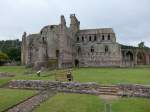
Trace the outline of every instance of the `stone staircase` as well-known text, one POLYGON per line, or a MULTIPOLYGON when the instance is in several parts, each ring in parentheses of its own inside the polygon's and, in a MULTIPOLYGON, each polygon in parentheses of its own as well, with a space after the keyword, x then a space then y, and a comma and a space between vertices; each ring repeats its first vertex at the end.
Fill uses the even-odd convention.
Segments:
POLYGON ((101 95, 118 95, 119 91, 119 88, 116 86, 100 86, 97 90, 100 96, 101 95))

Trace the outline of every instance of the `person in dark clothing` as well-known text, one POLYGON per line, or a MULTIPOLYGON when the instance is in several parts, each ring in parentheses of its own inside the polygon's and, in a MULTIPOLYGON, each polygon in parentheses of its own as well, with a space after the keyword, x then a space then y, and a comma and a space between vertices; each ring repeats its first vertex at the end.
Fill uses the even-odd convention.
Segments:
POLYGON ((68 81, 72 81, 73 79, 73 77, 71 73, 71 70, 68 70, 67 75, 67 79, 68 81))

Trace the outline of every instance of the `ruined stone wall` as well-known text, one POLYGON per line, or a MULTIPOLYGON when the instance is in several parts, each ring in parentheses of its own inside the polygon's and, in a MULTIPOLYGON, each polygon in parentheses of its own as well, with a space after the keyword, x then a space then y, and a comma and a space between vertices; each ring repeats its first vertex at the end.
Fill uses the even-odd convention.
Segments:
POLYGON ((43 57, 40 55, 43 55, 44 50, 42 49, 41 48, 41 44, 42 44, 40 40, 40 34, 33 34, 31 36, 30 34, 27 38, 28 40, 28 63, 29 65, 33 65, 33 67, 35 63, 41 60, 42 60, 43 57))
POLYGON ((60 30, 59 31, 59 44, 60 48, 59 46, 60 50, 59 48, 60 53, 59 60, 59 68, 65 68, 72 67, 73 65, 73 51, 74 53, 73 49, 74 39, 74 35, 71 29, 66 26, 66 22, 64 16, 61 16, 61 22, 59 26, 60 30))
POLYGON ((22 63, 28 66, 33 66, 33 67, 38 69, 41 65, 42 66, 44 67, 46 64, 46 60, 47 62, 46 57, 47 57, 46 54, 47 56, 46 51, 46 46, 47 48, 45 40, 43 38, 42 39, 40 34, 32 34, 30 35, 29 35, 24 38, 23 37, 22 50, 22 54, 23 60, 22 58, 22 63))
POLYGON ((71 22, 70 23, 70 29, 74 36, 80 29, 80 23, 76 17, 75 14, 71 14, 70 17, 71 22))
POLYGON ((22 40, 21 53, 21 61, 22 65, 25 65, 25 61, 26 47, 26 32, 24 32, 22 36, 22 40))
POLYGON ((25 53, 24 51, 25 58, 24 59, 25 65, 29 65, 30 63, 30 48, 29 47, 30 41, 28 37, 26 37, 25 40, 25 53))
POLYGON ((71 36, 68 32, 69 31, 65 30, 65 34, 61 37, 63 38, 60 37, 60 39, 63 39, 59 41, 63 42, 61 43, 63 44, 61 48, 59 49, 61 49, 60 58, 62 61, 62 67, 67 68, 68 67, 72 67, 73 65, 73 55, 72 57, 73 51, 73 40, 71 36))
POLYGON ((44 46, 45 45, 46 52, 45 56, 46 54, 46 58, 47 66, 48 68, 53 69, 58 67, 59 59, 60 48, 60 44, 59 37, 60 39, 59 32, 59 25, 50 25, 46 26, 43 28, 42 29, 40 32, 41 36, 41 39, 45 41, 45 42, 44 46))
POLYGON ((121 66, 124 67, 132 67, 140 65, 149 65, 150 63, 150 50, 147 48, 142 48, 127 46, 122 46, 121 50, 122 62, 121 66))
POLYGON ((25 39, 23 38, 22 56, 23 64, 35 66, 36 69, 37 67, 36 66, 44 66, 44 64, 50 60, 56 60, 58 63, 58 67, 61 68, 66 68, 71 67, 73 66, 76 59, 78 59, 80 64, 80 66, 84 67, 89 66, 119 66, 120 63, 119 46, 116 42, 116 39, 115 34, 111 28, 101 29, 84 30, 80 30, 80 23, 76 17, 75 14, 71 14, 70 17, 71 20, 70 27, 66 27, 66 22, 64 16, 61 16, 60 24, 58 25, 50 25, 46 26, 41 30, 39 34, 33 34, 26 37, 25 39), (80 43, 76 42, 77 36, 79 36, 79 39, 84 38, 84 40, 80 41, 80 43), (82 48, 81 49, 81 53, 79 55, 78 51, 78 47, 82 48), (94 51, 95 52, 91 52, 91 47, 93 47, 94 51), (106 53, 106 45, 108 50, 106 53), (89 37, 91 38, 89 42, 89 37), (96 39, 95 41, 95 37, 96 35, 96 39))
POLYGON ((121 92, 121 96, 137 97, 149 97, 150 99, 150 86, 146 85, 148 86, 144 85, 140 85, 136 84, 138 85, 126 84, 122 84, 118 85, 118 86, 121 91, 120 94, 121 92))
POLYGON ((17 81, 12 81, 9 83, 9 87, 11 88, 26 89, 32 89, 43 90, 47 89, 60 91, 65 92, 81 93, 92 94, 98 94, 98 91, 95 90, 99 87, 98 84, 94 83, 85 83, 69 82, 65 82, 49 81, 34 80, 30 81, 32 80, 28 81, 22 80, 15 80, 17 81))
POLYGON ((116 43, 116 38, 114 33, 112 29, 97 29, 93 30, 86 30, 80 31, 77 37, 77 41, 76 45, 77 49, 77 55, 76 59, 78 59, 81 67, 91 67, 108 66, 120 66, 121 62, 121 55, 120 51, 121 51, 120 47, 118 43, 116 43))
POLYGON ((65 18, 62 14, 59 25, 50 25, 46 26, 41 29, 40 33, 28 35, 28 37, 25 32, 23 36, 22 37, 22 52, 21 56, 22 60, 22 64, 26 65, 30 65, 34 67, 39 69, 42 67, 47 67, 47 65, 51 65, 53 66, 55 64, 48 64, 48 62, 56 62, 55 67, 62 68, 67 68, 72 67, 78 63, 78 66, 83 67, 106 67, 110 66, 121 67, 132 67, 136 65, 149 65, 150 63, 150 50, 146 48, 140 49, 136 49, 132 50, 132 48, 128 50, 126 48, 125 50, 121 48, 119 44, 116 42, 116 38, 115 33, 112 28, 89 29, 80 30, 80 23, 76 17, 75 14, 71 14, 70 17, 71 22, 69 27, 67 27, 65 18), (142 57, 141 59, 139 58, 142 57))
POLYGON ((41 38, 46 41, 47 46, 46 50, 47 48, 47 54, 49 59, 56 59, 57 58, 56 55, 56 50, 60 49, 59 48, 59 41, 58 40, 59 36, 58 33, 59 35, 59 30, 58 25, 48 25, 50 26, 45 26, 41 31, 41 38))
POLYGON ((29 57, 30 57, 29 51, 30 53, 29 45, 30 41, 25 31, 22 37, 22 42, 21 55, 21 61, 23 65, 28 65, 30 61, 29 57))
POLYGON ((64 82, 50 81, 32 80, 29 81, 25 80, 13 80, 15 81, 11 81, 8 85, 10 88, 27 89, 31 89, 44 90, 48 89, 51 90, 55 90, 63 92, 81 93, 88 94, 93 94, 98 95, 102 94, 107 95, 117 95, 121 96, 136 97, 146 97, 150 98, 150 86, 146 85, 141 85, 123 84, 106 86, 104 85, 100 85, 96 83, 88 82, 88 83, 70 82, 64 82))
POLYGON ((94 67, 105 66, 103 67, 108 66, 120 66, 120 59, 119 52, 118 48, 119 49, 117 44, 95 44, 96 45, 93 45, 94 50, 93 54, 91 51, 91 47, 89 46, 87 46, 81 47, 82 52, 83 50, 82 54, 82 58, 81 56, 80 59, 79 58, 81 65, 82 66, 86 66, 90 67, 90 66, 94 67), (103 51, 105 50, 105 46, 107 45, 109 50, 108 52, 103 51))

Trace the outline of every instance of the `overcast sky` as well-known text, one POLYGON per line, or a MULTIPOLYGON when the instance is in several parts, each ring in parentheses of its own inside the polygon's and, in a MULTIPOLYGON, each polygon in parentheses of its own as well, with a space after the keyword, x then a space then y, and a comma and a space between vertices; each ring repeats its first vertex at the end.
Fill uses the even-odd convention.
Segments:
POLYGON ((46 25, 55 24, 59 24, 60 18, 59 18, 61 14, 65 15, 68 26, 70 23, 69 17, 71 13, 75 13, 77 17, 81 23, 81 29, 87 28, 100 28, 109 27, 113 28, 116 33, 117 39, 118 42, 123 44, 136 45, 141 41, 144 41, 147 46, 150 46, 150 0, 0 0, 0 40, 13 39, 21 38, 22 33, 25 31, 29 34, 30 33, 35 33, 39 32, 42 27, 46 25))

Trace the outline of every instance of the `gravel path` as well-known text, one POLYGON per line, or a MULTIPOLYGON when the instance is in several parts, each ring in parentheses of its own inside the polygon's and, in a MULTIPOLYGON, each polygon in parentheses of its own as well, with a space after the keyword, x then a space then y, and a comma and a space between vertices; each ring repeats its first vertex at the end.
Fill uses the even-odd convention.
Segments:
POLYGON ((3 111, 6 112, 32 112, 36 107, 40 105, 40 103, 44 102, 45 101, 50 97, 51 97, 56 93, 52 91, 44 91, 39 94, 30 98, 25 101, 20 103, 20 104, 17 105, 12 107, 13 108, 8 108, 10 109, 3 111))

